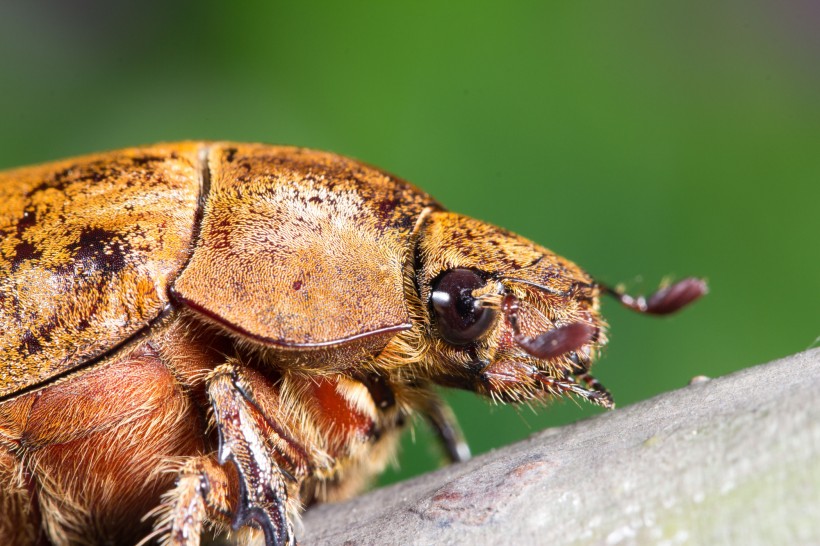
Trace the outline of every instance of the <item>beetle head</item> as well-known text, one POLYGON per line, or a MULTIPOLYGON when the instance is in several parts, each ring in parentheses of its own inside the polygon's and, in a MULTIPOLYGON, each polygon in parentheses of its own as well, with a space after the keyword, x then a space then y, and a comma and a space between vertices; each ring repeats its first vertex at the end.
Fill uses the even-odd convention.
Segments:
POLYGON ((626 305, 641 312, 661 314, 672 312, 705 293, 705 284, 700 280, 688 279, 660 292, 648 300, 628 296, 599 284, 575 264, 524 238, 492 225, 450 212, 433 212, 426 217, 419 229, 414 272, 417 292, 421 296, 415 330, 403 338, 404 347, 416 346, 421 375, 443 385, 469 389, 499 400, 512 402, 544 399, 554 395, 574 393, 600 405, 609 407, 613 404, 608 392, 588 373, 591 363, 606 341, 606 326, 599 312, 599 296, 602 292, 614 295, 626 305))

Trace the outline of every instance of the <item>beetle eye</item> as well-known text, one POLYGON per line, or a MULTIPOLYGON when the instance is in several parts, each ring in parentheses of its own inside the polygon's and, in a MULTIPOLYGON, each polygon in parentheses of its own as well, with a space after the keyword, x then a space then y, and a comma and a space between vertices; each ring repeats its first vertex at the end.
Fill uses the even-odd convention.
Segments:
POLYGON ((485 286, 485 280, 471 269, 454 269, 445 273, 434 285, 431 298, 433 308, 437 317, 437 324, 441 335, 446 341, 455 345, 463 345, 474 341, 487 331, 494 321, 495 312, 482 306, 478 299, 472 296, 472 291, 485 286))

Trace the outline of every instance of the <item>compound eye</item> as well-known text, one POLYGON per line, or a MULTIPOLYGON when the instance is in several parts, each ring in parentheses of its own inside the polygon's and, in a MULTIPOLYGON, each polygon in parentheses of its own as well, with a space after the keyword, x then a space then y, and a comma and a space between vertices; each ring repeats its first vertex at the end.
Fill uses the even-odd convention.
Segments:
POLYGON ((433 308, 435 312, 439 331, 443 339, 454 345, 462 345, 469 344, 483 335, 494 322, 495 312, 482 306, 477 298, 473 297, 472 292, 485 285, 485 280, 474 271, 467 269, 453 269, 443 274, 433 287, 431 299, 433 308))

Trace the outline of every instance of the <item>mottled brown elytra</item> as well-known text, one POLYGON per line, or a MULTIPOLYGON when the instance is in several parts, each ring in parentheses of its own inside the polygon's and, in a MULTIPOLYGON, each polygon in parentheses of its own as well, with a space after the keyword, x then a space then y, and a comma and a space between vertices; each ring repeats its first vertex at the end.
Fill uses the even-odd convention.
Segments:
POLYGON ((451 411, 435 393, 433 385, 468 389, 504 402, 536 401, 572 394, 609 408, 612 396, 588 372, 606 338, 598 298, 608 292, 638 312, 668 314, 698 298, 707 289, 702 281, 688 278, 647 298, 634 298, 601 285, 570 261, 501 228, 447 211, 425 192, 385 172, 339 155, 298 148, 229 143, 187 142, 123 150, 0 173, 0 544, 133 544, 139 541, 188 546, 198 544, 202 531, 221 533, 233 528, 237 544, 259 539, 269 546, 295 543, 293 523, 305 504, 348 497, 365 487, 393 455, 402 425, 415 413, 428 419, 454 462, 470 456, 451 411))

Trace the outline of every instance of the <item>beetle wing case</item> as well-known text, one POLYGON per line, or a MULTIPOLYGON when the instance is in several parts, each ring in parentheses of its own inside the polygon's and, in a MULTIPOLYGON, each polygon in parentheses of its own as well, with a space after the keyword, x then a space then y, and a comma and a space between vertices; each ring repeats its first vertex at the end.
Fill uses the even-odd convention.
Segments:
POLYGON ((175 297, 206 317, 257 342, 282 347, 307 348, 328 346, 365 337, 386 340, 398 331, 411 327, 403 290, 405 265, 412 257, 411 239, 417 218, 426 207, 437 205, 430 196, 409 184, 376 169, 337 155, 299 148, 252 145, 213 144, 209 154, 211 184, 198 244, 190 262, 174 285, 175 297))
POLYGON ((168 303, 167 286, 186 262, 190 253, 200 188, 198 145, 192 142, 122 150, 9 171, 0 174, 0 356, 0 398, 69 371, 119 345, 159 316, 168 303))

